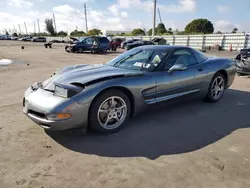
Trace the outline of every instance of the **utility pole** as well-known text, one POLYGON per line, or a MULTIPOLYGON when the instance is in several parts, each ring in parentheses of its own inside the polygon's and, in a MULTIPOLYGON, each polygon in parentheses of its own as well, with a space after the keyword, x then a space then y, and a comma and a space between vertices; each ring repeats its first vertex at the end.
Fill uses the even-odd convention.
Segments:
POLYGON ((25 29, 26 33, 26 35, 28 35, 26 23, 24 22, 25 29))
POLYGON ((36 23, 34 21, 34 36, 36 36, 36 23))
POLYGON ((38 35, 40 35, 40 26, 39 19, 37 19, 38 29, 38 35))
POLYGON ((56 25, 55 16, 53 12, 53 17, 55 29, 56 34, 57 33, 57 29, 56 25))
POLYGON ((154 0, 154 4, 153 17, 153 23, 152 36, 156 35, 155 34, 155 30, 156 18, 156 0, 154 0))
POLYGON ((86 35, 88 32, 88 26, 87 15, 86 4, 84 4, 85 15, 85 19, 86 31, 86 35))
POLYGON ((20 24, 18 24, 20 36, 21 34, 22 36, 20 24))

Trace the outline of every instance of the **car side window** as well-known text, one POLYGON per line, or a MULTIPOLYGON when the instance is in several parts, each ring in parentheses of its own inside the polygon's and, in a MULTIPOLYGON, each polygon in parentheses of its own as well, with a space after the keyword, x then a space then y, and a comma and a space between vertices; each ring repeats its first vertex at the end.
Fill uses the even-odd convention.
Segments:
POLYGON ((165 70, 169 70, 173 65, 178 64, 183 64, 187 66, 188 67, 192 65, 197 64, 197 61, 195 57, 192 52, 188 49, 180 49, 178 50, 177 50, 171 54, 169 58, 167 60, 165 66, 165 70))
POLYGON ((93 42, 93 39, 91 38, 87 38, 85 41, 86 44, 90 44, 90 46, 93 42))

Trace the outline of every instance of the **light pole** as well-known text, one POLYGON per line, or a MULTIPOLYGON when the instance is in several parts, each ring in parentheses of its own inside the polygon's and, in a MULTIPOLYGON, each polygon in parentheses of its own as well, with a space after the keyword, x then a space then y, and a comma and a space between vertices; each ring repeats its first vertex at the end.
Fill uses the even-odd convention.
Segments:
POLYGON ((155 35, 155 31, 156 19, 156 0, 154 0, 154 4, 153 17, 153 22, 152 35, 153 37, 155 35))
POLYGON ((86 30, 86 35, 88 32, 88 22, 87 13, 86 4, 84 4, 85 20, 86 30))

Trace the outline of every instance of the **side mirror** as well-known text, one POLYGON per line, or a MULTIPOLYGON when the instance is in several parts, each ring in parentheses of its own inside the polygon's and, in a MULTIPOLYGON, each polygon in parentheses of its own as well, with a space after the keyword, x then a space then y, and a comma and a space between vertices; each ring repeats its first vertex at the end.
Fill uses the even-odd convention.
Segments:
POLYGON ((175 71, 183 71, 187 69, 186 65, 182 64, 176 64, 172 66, 168 71, 169 73, 175 71))

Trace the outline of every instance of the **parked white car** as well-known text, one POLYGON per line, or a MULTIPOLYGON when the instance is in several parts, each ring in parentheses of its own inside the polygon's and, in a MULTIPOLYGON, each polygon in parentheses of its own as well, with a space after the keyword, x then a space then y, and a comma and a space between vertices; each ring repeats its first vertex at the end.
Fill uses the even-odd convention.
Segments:
POLYGON ((1 35, 0 38, 0 40, 11 40, 11 36, 7 35, 1 35))

